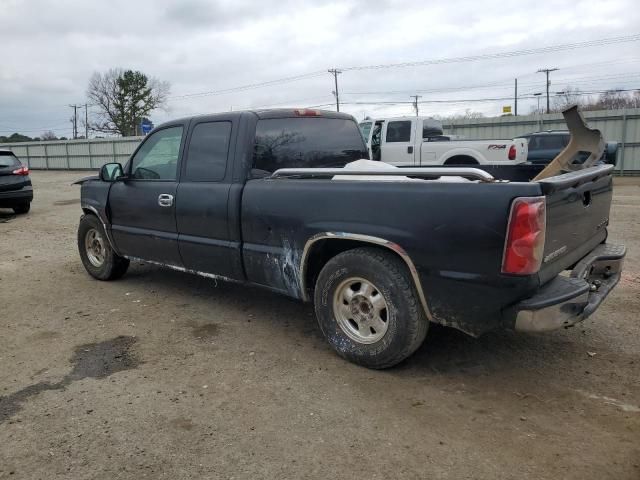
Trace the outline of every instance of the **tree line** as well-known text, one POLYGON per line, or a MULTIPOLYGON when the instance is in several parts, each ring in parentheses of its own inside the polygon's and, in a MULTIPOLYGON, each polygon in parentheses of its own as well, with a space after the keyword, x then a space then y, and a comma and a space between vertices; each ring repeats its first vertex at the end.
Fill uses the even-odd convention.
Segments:
MULTIPOLYGON (((629 91, 615 90, 609 90, 596 95, 585 94, 579 88, 568 86, 561 92, 552 98, 550 112, 553 113, 559 113, 569 106, 576 104, 582 111, 605 110, 612 110, 630 108, 640 108, 640 90, 629 91)), ((536 107, 531 108, 531 113, 544 113, 546 109, 541 105, 539 109, 536 107)))
MULTIPOLYGON (((142 72, 129 69, 114 68, 102 73, 96 71, 90 78, 86 94, 88 101, 95 109, 86 125, 81 121, 81 125, 97 135, 106 135, 133 136, 142 134, 141 124, 149 115, 152 111, 165 106, 170 90, 170 84, 148 76, 142 72)), ((0 143, 7 143, 37 141, 68 140, 66 136, 58 137, 51 131, 45 131, 40 136, 32 137, 17 132, 7 136, 0 136, 0 143)), ((75 138, 84 138, 83 135, 75 138)), ((72 123, 76 120, 72 118, 72 123)))
POLYGON ((66 136, 57 137, 54 132, 50 131, 44 131, 40 136, 32 137, 18 133, 17 132, 7 136, 3 135, 0 135, 0 143, 15 143, 37 141, 69 140, 66 136))

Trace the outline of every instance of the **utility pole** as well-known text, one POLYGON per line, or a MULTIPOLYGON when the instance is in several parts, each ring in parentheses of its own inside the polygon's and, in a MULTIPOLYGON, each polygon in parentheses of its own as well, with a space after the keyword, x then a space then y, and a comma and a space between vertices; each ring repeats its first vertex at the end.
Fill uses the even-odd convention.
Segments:
POLYGON ((89 140, 88 139, 88 104, 85 103, 84 105, 85 109, 85 139, 89 140))
POLYGON ((78 138, 78 109, 84 106, 85 108, 85 119, 87 114, 86 108, 87 108, 86 104, 84 105, 69 105, 73 110, 73 137, 74 139, 78 138))
POLYGON ((550 68, 552 69, 546 68, 548 69, 540 69, 536 72, 539 73, 545 73, 546 75, 546 101, 547 99, 546 113, 548 114, 550 113, 549 92, 550 83, 549 76, 550 72, 556 71, 559 69, 557 68, 550 68))
POLYGON ((74 112, 73 117, 73 139, 77 139, 78 130, 77 125, 77 109, 82 106, 80 105, 69 105, 69 107, 73 108, 74 112))
POLYGON ((419 95, 412 95, 411 98, 414 98, 413 106, 416 114, 416 117, 419 116, 419 108, 418 99, 422 97, 419 95))
POLYGON ((332 74, 334 77, 335 86, 335 90, 333 92, 334 96, 335 94, 336 102, 336 111, 338 112, 340 111, 339 106, 339 99, 338 82, 337 77, 338 79, 338 74, 342 73, 342 71, 334 68, 335 69, 329 69, 328 72, 332 74))
POLYGON ((514 116, 517 116, 518 114, 518 86, 517 77, 515 80, 514 103, 514 116))

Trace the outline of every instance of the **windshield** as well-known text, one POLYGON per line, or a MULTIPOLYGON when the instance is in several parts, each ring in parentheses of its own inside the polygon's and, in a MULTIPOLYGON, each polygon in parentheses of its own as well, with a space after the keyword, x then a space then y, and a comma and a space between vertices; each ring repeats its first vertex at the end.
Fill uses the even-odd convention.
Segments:
POLYGON ((284 118, 259 120, 256 129, 254 152, 254 168, 265 171, 272 172, 280 168, 298 168, 341 167, 348 163, 359 159, 368 158, 368 154, 357 125, 353 120, 338 118, 322 118, 304 117, 302 118, 284 118))

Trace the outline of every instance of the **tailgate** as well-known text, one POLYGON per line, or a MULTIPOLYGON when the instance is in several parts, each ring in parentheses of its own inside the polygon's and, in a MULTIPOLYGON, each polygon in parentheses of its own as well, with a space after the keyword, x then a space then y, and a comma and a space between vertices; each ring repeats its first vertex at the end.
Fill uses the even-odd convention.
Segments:
POLYGON ((612 195, 612 165, 603 165, 540 180, 542 191, 546 198, 546 235, 543 259, 540 271, 540 282, 543 284, 555 277, 558 273, 571 267, 606 239, 612 195))

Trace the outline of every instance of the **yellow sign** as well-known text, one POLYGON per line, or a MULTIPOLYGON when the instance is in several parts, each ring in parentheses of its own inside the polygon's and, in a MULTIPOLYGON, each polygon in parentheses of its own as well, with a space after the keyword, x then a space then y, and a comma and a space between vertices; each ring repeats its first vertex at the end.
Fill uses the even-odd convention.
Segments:
POLYGON ((511 106, 503 106, 502 109, 502 113, 511 113, 511 106))

